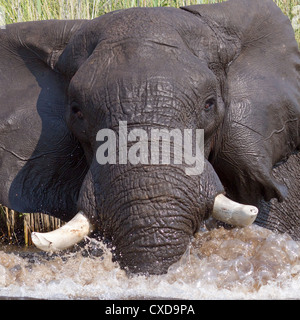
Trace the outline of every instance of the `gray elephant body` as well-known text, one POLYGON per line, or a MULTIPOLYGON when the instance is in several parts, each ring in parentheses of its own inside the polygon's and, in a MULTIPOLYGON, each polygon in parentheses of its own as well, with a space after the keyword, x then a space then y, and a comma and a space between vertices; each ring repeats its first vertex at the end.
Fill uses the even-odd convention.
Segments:
POLYGON ((192 6, 179 9, 169 8, 137 8, 113 12, 93 20, 32 22, 11 25, 0 31, 0 95, 1 99, 0 146, 1 157, 0 178, 4 182, 0 192, 0 203, 22 212, 45 212, 67 220, 73 217, 79 210, 83 211, 103 238, 110 240, 115 248, 115 259, 132 272, 162 273, 185 252, 188 243, 203 221, 211 215, 215 197, 224 192, 233 200, 258 206, 261 210, 257 222, 263 226, 290 233, 295 239, 300 239, 299 169, 300 121, 300 56, 290 22, 271 0, 231 0, 221 4, 192 6), (203 174, 196 176, 186 175, 182 164, 99 164, 95 155, 101 143, 95 139, 99 130, 107 128, 117 133, 121 121, 126 122, 128 129, 142 129, 148 133, 152 129, 204 129, 205 157, 203 174))
POLYGON ((299 174, 300 162, 300 154, 298 153, 290 156, 286 162, 275 168, 272 172, 275 178, 283 184, 288 189, 288 193, 284 200, 280 203, 276 198, 269 201, 261 200, 258 206, 260 213, 255 222, 260 226, 269 228, 269 229, 283 233, 289 233, 294 240, 299 240, 300 224, 299 204, 300 204, 299 194, 300 186, 300 178, 299 174))

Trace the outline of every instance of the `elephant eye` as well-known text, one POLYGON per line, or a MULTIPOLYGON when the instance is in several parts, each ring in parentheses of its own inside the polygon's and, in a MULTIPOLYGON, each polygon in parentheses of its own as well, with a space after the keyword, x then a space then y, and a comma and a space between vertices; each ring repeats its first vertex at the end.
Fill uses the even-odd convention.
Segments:
POLYGON ((209 111, 214 108, 215 104, 215 100, 214 99, 210 99, 206 101, 204 106, 204 110, 206 111, 209 111))
POLYGON ((72 112, 77 118, 82 119, 83 119, 83 114, 79 108, 75 105, 74 104, 71 108, 72 112))

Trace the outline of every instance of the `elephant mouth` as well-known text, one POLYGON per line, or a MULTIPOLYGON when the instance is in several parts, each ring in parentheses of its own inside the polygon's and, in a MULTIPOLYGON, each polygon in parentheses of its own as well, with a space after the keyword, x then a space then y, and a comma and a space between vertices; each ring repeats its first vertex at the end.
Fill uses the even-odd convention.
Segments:
MULTIPOLYGON (((82 240, 92 232, 93 227, 84 213, 80 210, 74 218, 60 228, 50 232, 44 233, 32 232, 32 240, 36 247, 45 251, 59 251, 71 247, 82 240)), ((251 225, 255 220, 259 211, 256 207, 249 205, 244 205, 233 201, 220 193, 215 199, 213 209, 212 216, 216 219, 235 226, 243 227, 251 225)))

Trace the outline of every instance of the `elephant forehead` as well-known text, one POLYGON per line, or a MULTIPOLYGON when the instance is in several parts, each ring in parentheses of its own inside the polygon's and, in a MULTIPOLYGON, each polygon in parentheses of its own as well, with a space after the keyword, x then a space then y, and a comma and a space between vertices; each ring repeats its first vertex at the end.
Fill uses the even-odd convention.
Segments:
POLYGON ((175 8, 160 7, 158 8, 134 8, 112 12, 101 17, 94 19, 91 24, 87 27, 87 34, 94 34, 98 45, 100 42, 117 44, 128 39, 135 39, 139 41, 146 41, 174 48, 186 49, 193 53, 197 57, 205 60, 209 57, 211 59, 215 59, 214 52, 219 49, 217 44, 215 32, 205 23, 196 17, 183 10, 175 8))
POLYGON ((187 95, 194 96, 195 94, 201 98, 202 94, 207 95, 214 93, 216 86, 216 77, 209 69, 207 65, 187 51, 177 49, 168 47, 160 48, 163 46, 143 41, 137 42, 131 39, 128 39, 121 42, 110 44, 100 44, 89 58, 80 68, 71 81, 70 90, 76 95, 81 92, 89 92, 89 96, 102 94, 118 97, 124 97, 128 98, 141 97, 141 93, 147 89, 147 93, 155 94, 158 92, 165 92, 165 96, 170 97, 170 94, 175 92, 179 93, 183 91, 187 95))
POLYGON ((176 17, 182 13, 180 11, 172 8, 132 8, 130 9, 113 12, 104 16, 104 19, 94 20, 93 27, 94 29, 98 30, 105 39, 110 39, 113 41, 119 41, 130 37, 142 39, 149 36, 150 37, 161 38, 167 40, 172 38, 172 34, 176 36, 176 31, 172 22, 176 17))

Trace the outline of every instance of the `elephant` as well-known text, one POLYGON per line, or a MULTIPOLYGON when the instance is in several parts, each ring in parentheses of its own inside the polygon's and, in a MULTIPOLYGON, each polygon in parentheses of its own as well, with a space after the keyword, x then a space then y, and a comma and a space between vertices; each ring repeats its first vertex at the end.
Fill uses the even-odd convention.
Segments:
POLYGON ((0 30, 0 150, 1 156, 0 175, 2 183, 0 190, 0 203, 19 212, 50 214, 67 222, 62 228, 48 233, 32 233, 32 241, 40 248, 46 250, 61 250, 73 245, 88 235, 97 236, 111 244, 113 259, 130 274, 162 274, 183 255, 196 232, 211 219, 219 220, 226 225, 243 227, 253 222, 275 231, 288 233, 295 239, 300 240, 300 153, 300 54, 291 23, 272 0, 229 0, 221 3, 185 6, 180 8, 165 7, 155 8, 133 8, 111 12, 91 20, 54 20, 14 23, 0 30), (137 129, 149 135, 152 130, 204 130, 201 156, 203 160, 201 174, 186 174, 184 163, 175 163, 175 145, 168 164, 159 157, 157 163, 142 162, 142 156, 137 144, 142 138, 135 134, 137 129), (108 144, 99 164, 97 156, 110 138, 97 135, 107 129, 121 140, 120 125, 125 123, 125 133, 130 132, 127 145, 116 144, 115 152, 119 154, 135 146, 136 163, 120 160, 112 164, 108 144))

